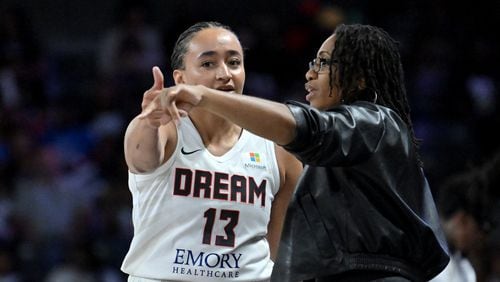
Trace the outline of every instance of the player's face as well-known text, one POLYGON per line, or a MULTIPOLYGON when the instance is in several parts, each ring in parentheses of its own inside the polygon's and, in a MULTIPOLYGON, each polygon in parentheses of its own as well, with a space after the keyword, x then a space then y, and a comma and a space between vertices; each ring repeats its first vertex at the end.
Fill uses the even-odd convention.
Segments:
POLYGON ((242 94, 245 78, 245 73, 243 61, 243 51, 240 42, 233 33, 222 28, 209 28, 200 31, 194 36, 188 45, 188 49, 184 59, 185 70, 174 70, 174 79, 176 83, 196 84, 200 84, 210 88, 242 94))
MULTIPOLYGON (((341 99, 339 91, 335 81, 332 81, 332 85, 330 87, 330 77, 331 75, 330 68, 332 52, 335 42, 335 35, 332 35, 325 40, 317 52, 317 56, 310 65, 310 67, 306 73, 306 78, 307 82, 305 86, 307 93, 306 100, 314 107, 321 110, 325 110, 339 104, 341 99)), ((333 64, 331 70, 331 71, 336 72, 335 64, 333 64)), ((336 78, 336 75, 332 76, 336 78)))

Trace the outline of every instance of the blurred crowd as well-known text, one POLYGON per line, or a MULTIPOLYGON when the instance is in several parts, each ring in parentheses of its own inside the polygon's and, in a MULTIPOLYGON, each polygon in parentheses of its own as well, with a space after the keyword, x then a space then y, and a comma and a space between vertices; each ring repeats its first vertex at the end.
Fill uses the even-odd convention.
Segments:
MULTIPOLYGON (((494 28, 500 26, 497 2, 482 0, 460 4, 450 0, 382 1, 354 0, 348 1, 296 0, 262 1, 185 0, 181 1, 69 1, 63 4, 59 1, 60 14, 39 8, 52 1, 0 1, 0 282, 33 281, 59 282, 84 281, 124 281, 125 277, 119 268, 132 236, 130 194, 127 187, 127 170, 123 155, 123 136, 126 125, 140 110, 142 95, 152 84, 151 67, 157 64, 168 74, 170 53, 179 33, 195 21, 216 20, 231 26, 239 36, 246 50, 246 93, 279 101, 290 99, 304 101, 304 74, 320 43, 340 23, 358 22, 380 26, 400 42, 416 135, 422 140, 421 152, 434 196, 441 201, 440 187, 446 187, 449 179, 483 164, 500 149, 500 108, 499 38, 494 28), (41 20, 64 15, 70 10, 72 22, 56 21, 51 25, 41 20), (85 23, 92 28, 76 38, 73 33, 83 30, 78 23, 85 23), (96 18, 77 19, 79 9, 96 18)), ((500 236, 489 235, 481 239, 498 249, 483 266, 484 282, 493 272, 500 276, 500 236)), ((490 181, 482 196, 498 201, 498 182, 490 181)), ((498 218, 500 210, 488 214, 492 219, 498 218)), ((491 175, 500 175, 497 165, 491 175)), ((489 230, 497 231, 491 219, 489 230)), ((166 85, 172 84, 171 78, 166 76, 166 85)))

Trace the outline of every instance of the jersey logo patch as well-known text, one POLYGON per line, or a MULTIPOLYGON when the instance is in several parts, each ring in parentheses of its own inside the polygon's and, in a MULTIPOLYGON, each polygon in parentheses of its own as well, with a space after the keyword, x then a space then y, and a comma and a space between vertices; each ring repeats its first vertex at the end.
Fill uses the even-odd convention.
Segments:
POLYGON ((260 153, 256 152, 247 152, 243 154, 244 162, 244 167, 246 168, 261 169, 267 169, 266 165, 265 164, 266 159, 265 158, 265 153, 264 155, 260 153))
POLYGON ((251 152, 249 153, 250 159, 251 162, 260 163, 261 161, 259 153, 251 152))
POLYGON ((185 155, 189 155, 197 152, 202 150, 203 149, 199 149, 192 151, 186 151, 185 152, 184 147, 181 148, 181 153, 185 155))

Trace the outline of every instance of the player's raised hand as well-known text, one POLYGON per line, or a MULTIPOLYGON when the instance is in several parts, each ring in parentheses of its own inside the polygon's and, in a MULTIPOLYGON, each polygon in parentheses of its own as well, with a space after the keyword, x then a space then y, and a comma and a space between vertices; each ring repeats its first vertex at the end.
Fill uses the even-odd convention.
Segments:
POLYGON ((159 67, 155 66, 152 70, 154 81, 154 83, 152 87, 144 93, 143 98, 142 105, 142 112, 139 116, 140 119, 146 119, 151 126, 155 127, 159 127, 160 125, 168 123, 171 119, 165 112, 162 106, 161 99, 161 94, 164 87, 164 77, 159 67))
POLYGON ((159 95, 161 91, 164 87, 164 78, 162 73, 158 66, 154 66, 152 70, 153 77, 154 79, 154 83, 152 87, 146 91, 144 92, 142 104, 142 110, 144 111, 151 102, 152 101, 159 95))

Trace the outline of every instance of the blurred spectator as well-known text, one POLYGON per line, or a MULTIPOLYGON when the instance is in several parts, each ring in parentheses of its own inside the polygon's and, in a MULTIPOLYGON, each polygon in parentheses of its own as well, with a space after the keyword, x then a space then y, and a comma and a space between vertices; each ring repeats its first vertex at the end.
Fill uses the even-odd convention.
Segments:
POLYGON ((14 257, 15 257, 13 248, 9 248, 3 244, 0 247, 0 282, 21 282, 21 276, 15 268, 15 261, 14 257))
POLYGON ((92 255, 88 246, 73 246, 68 253, 68 257, 66 258, 64 263, 60 264, 55 267, 49 272, 45 282, 99 282, 98 278, 95 274, 93 267, 95 267, 93 264, 92 255))
POLYGON ((32 17, 29 10, 15 6, 8 6, 0 10, 0 105, 5 109, 17 109, 18 107, 29 108, 39 108, 44 106, 48 103, 45 91, 45 79, 46 69, 43 53, 39 39, 35 34, 33 28, 32 17))
POLYGON ((98 60, 98 67, 102 74, 112 76, 119 75, 123 73, 140 75, 138 74, 150 73, 151 66, 163 63, 163 53, 161 45, 161 34, 156 28, 148 23, 148 11, 143 1, 134 1, 136 2, 125 1, 120 10, 120 19, 114 27, 103 34, 103 38, 99 49, 98 60))
MULTIPOLYGON (((144 1, 123 1, 118 13, 119 19, 115 26, 106 31, 102 35, 102 40, 99 44, 98 49, 97 63, 98 69, 98 80, 102 80, 111 85, 111 95, 117 97, 115 106, 125 118, 127 120, 137 113, 138 110, 136 105, 140 104, 141 94, 149 82, 152 65, 165 65, 161 34, 155 26, 149 24, 150 14, 144 1)), ((100 83, 99 86, 105 86, 100 83)))
POLYGON ((493 281, 500 278, 499 273, 494 273, 494 264, 499 262, 493 259, 498 259, 498 237, 494 237, 500 228, 500 199, 499 195, 500 171, 500 152, 482 166, 472 168, 465 172, 449 177, 438 191, 438 208, 444 229, 452 254, 450 263, 444 271, 432 281, 453 281, 474 282, 493 281))

